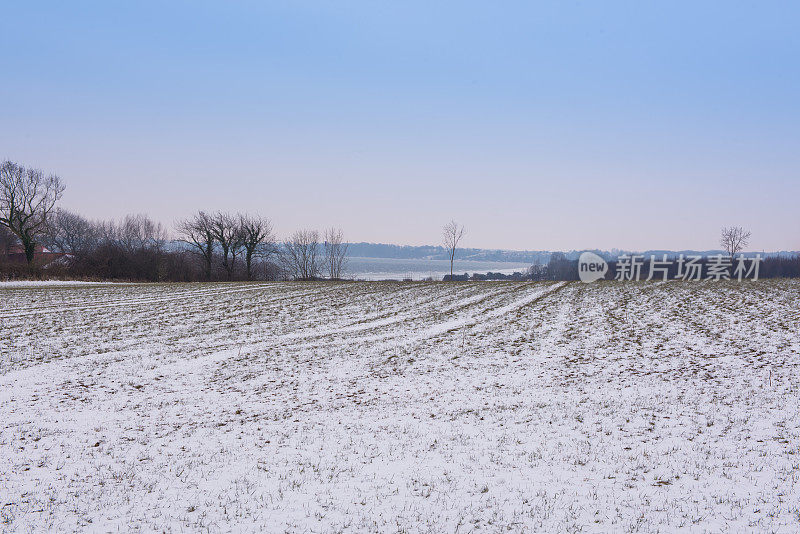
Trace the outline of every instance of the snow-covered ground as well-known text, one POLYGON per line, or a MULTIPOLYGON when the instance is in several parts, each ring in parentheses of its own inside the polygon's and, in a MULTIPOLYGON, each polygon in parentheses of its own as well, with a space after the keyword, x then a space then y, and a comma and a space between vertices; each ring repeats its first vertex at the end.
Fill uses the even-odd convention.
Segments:
POLYGON ((325 283, 0 287, 0 529, 7 531, 375 531, 431 532, 568 531, 800 531, 800 282, 783 280, 739 283, 325 283))
POLYGON ((102 282, 80 281, 47 280, 46 280, 21 280, 17 281, 0 281, 0 289, 14 288, 37 287, 70 286, 76 286, 120 284, 120 282, 102 282))

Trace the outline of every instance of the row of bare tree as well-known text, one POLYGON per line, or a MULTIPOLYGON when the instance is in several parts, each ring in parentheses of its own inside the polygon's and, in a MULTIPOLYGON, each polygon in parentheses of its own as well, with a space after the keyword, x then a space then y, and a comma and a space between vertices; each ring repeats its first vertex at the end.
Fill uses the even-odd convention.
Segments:
POLYGON ((259 216, 222 213, 208 214, 202 210, 194 216, 177 223, 175 228, 183 241, 191 246, 193 251, 201 258, 207 279, 212 279, 212 268, 215 255, 219 252, 222 266, 229 281, 233 279, 238 257, 244 257, 247 279, 253 279, 254 258, 266 257, 275 252, 273 232, 270 221, 259 216))
POLYGON ((320 233, 315 230, 301 230, 296 232, 287 240, 283 244, 282 262, 285 268, 294 278, 306 280, 318 278, 321 274, 331 279, 342 279, 346 265, 348 244, 344 240, 341 229, 330 228, 323 234, 324 242, 320 247, 320 233))
POLYGON ((277 241, 270 220, 260 216, 219 212, 211 213, 200 211, 191 217, 177 222, 175 228, 182 246, 169 240, 167 230, 160 224, 143 215, 129 215, 121 221, 91 221, 71 211, 56 208, 49 217, 45 231, 38 240, 52 251, 66 255, 66 266, 79 276, 147 280, 225 280, 286 279, 309 280, 321 278, 341 279, 346 265, 347 246, 341 230, 332 228, 324 232, 324 242, 320 243, 319 232, 310 230, 297 231, 284 241, 277 241))
POLYGON ((176 223, 175 228, 183 247, 171 242, 166 228, 144 215, 129 215, 121 221, 91 221, 76 213, 55 207, 65 188, 59 177, 6 160, 0 163, 0 253, 7 258, 13 246, 21 246, 29 267, 33 267, 42 246, 63 257, 58 266, 70 274, 87 277, 134 279, 138 280, 291 279, 342 278, 346 267, 347 249, 341 229, 331 228, 321 234, 314 230, 300 230, 281 242, 276 239, 270 220, 260 216, 201 211, 176 223))
POLYGON ((212 279, 212 267, 216 254, 221 258, 221 264, 229 280, 233 279, 238 259, 243 258, 247 279, 254 279, 253 265, 256 259, 274 260, 283 270, 285 277, 302 280, 308 280, 324 277, 331 279, 341 279, 346 265, 347 247, 341 229, 331 228, 324 232, 324 243, 320 244, 320 233, 315 230, 299 230, 279 244, 274 235, 271 222, 264 217, 220 212, 212 213, 201 211, 191 217, 180 221, 175 226, 180 237, 203 262, 207 279, 212 279))
POLYGON ((180 256, 168 250, 167 231, 161 224, 144 215, 129 215, 120 221, 92 221, 76 213, 62 209, 55 209, 49 219, 46 230, 39 242, 53 252, 63 255, 56 266, 70 275, 91 278, 157 281, 162 280, 191 280, 191 266, 180 256))

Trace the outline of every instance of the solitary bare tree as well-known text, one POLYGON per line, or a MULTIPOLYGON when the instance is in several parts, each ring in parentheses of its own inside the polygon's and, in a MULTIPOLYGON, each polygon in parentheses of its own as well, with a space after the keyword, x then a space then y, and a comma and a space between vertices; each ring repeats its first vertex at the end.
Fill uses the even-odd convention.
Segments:
POLYGON ((228 280, 232 280, 234 272, 236 259, 243 246, 242 233, 238 218, 226 213, 217 213, 213 218, 212 230, 215 239, 220 246, 222 253, 222 265, 226 272, 228 280))
POLYGON ((48 229, 48 220, 56 203, 60 198, 65 188, 60 178, 55 175, 45 175, 41 170, 25 167, 7 160, 0 163, 0 224, 9 229, 20 241, 24 249, 28 265, 33 262, 36 244, 48 229))
POLYGON ((213 217, 202 210, 192 217, 176 222, 176 229, 182 241, 190 245, 195 249, 197 254, 202 258, 205 268, 205 273, 208 280, 212 279, 212 266, 215 241, 214 224, 213 217))
POLYGON ((451 220, 450 222, 443 227, 443 246, 448 252, 450 263, 450 280, 453 281, 453 270, 454 258, 457 247, 465 232, 464 226, 459 226, 456 222, 451 220))
POLYGON ((287 270, 295 279, 306 280, 314 279, 318 274, 320 269, 319 252, 319 233, 315 230, 298 230, 289 239, 284 241, 281 258, 284 265, 287 270))
POLYGON ((736 254, 740 252, 748 245, 751 234, 750 231, 745 230, 741 227, 723 227, 721 231, 720 245, 725 249, 732 260, 736 254))
POLYGON ((330 279, 334 280, 341 279, 347 260, 348 243, 344 242, 342 229, 330 228, 325 231, 325 241, 324 245, 325 259, 325 269, 330 279))
POLYGON ((239 220, 239 224, 242 235, 242 242, 244 250, 247 274, 248 280, 253 280, 252 261, 255 256, 262 255, 267 255, 274 251, 274 238, 272 232, 272 226, 269 220, 263 218, 258 216, 240 215, 239 220))

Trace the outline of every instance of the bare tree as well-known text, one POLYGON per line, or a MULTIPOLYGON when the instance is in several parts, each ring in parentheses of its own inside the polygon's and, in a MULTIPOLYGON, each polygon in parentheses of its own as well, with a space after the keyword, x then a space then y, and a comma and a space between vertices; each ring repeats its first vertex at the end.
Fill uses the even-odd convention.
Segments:
POLYGON ((190 245, 196 249, 196 253, 200 255, 203 261, 207 280, 211 280, 212 276, 212 266, 214 251, 215 240, 214 223, 213 217, 203 211, 201 211, 191 217, 177 222, 175 226, 178 233, 182 241, 190 245))
POLYGON ((745 230, 741 227, 735 227, 723 227, 721 231, 720 245, 725 249, 732 260, 736 254, 740 252, 748 245, 751 234, 750 231, 745 230))
POLYGON ((142 214, 127 215, 117 228, 117 238, 118 242, 125 251, 131 254, 145 250, 162 251, 166 238, 166 233, 161 223, 155 222, 147 216, 142 214))
POLYGON ((92 223, 95 242, 87 257, 77 257, 76 268, 85 269, 103 278, 120 278, 132 280, 144 280, 157 281, 162 280, 167 276, 166 271, 170 255, 166 253, 165 247, 167 234, 163 226, 142 214, 128 215, 121 221, 103 221, 92 223))
POLYGON ((60 178, 55 175, 45 175, 41 170, 25 167, 7 160, 0 163, 0 224, 8 228, 20 241, 25 251, 28 264, 32 263, 37 242, 47 231, 48 219, 56 203, 60 199, 65 187, 60 178))
POLYGON ((102 220, 97 223, 96 230, 98 234, 100 242, 102 246, 121 246, 119 242, 119 226, 112 220, 102 220))
POLYGON ((16 245, 18 240, 15 235, 11 233, 7 227, 0 225, 0 255, 5 255, 9 254, 12 246, 16 245))
POLYGON ((306 280, 310 280, 316 278, 320 270, 319 259, 319 233, 315 230, 298 230, 290 238, 283 243, 282 260, 286 269, 295 279, 306 280))
POLYGON ((218 213, 214 215, 212 228, 215 239, 220 246, 222 253, 222 265, 226 272, 228 280, 232 280, 237 256, 241 250, 243 245, 242 233, 238 218, 226 213, 218 213))
POLYGON ((97 246, 100 237, 97 225, 78 214, 58 207, 54 212, 50 220, 47 241, 48 247, 53 251, 74 256, 84 256, 97 246))
POLYGON ((443 227, 443 247, 447 250, 450 262, 450 280, 453 281, 453 269, 454 259, 457 247, 465 232, 464 226, 459 226, 456 222, 451 220, 450 222, 443 227))
POLYGON ((348 243, 344 242, 342 229, 330 228, 325 231, 325 239, 324 248, 325 256, 324 261, 328 276, 331 280, 341 279, 347 260, 348 243))
POLYGON ((265 256, 274 251, 274 238, 272 232, 272 226, 270 220, 257 216, 239 215, 239 225, 241 230, 242 244, 244 249, 247 274, 248 280, 253 280, 253 257, 260 255, 265 256))

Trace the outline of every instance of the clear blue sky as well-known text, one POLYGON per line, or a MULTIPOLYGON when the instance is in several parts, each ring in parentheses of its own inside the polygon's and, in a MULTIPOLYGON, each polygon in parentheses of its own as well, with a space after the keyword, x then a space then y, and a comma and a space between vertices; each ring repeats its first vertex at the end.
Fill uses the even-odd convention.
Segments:
POLYGON ((441 226, 452 217, 467 225, 466 246, 521 249, 644 248, 715 248, 720 226, 738 224, 753 230, 752 250, 800 249, 800 3, 796 2, 235 2, 105 2, 5 2, 0 9, 0 156, 59 173, 68 185, 62 204, 97 219, 142 211, 167 224, 198 209, 256 211, 272 218, 280 235, 301 227, 341 226, 350 240, 410 244, 439 243, 441 226))

